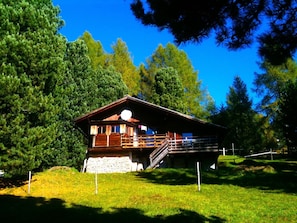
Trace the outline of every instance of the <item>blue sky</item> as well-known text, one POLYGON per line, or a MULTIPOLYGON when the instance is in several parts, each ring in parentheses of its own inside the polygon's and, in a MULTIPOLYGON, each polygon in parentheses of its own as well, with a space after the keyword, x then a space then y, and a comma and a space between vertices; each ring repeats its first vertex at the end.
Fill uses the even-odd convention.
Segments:
MULTIPOLYGON (((70 41, 74 41, 86 31, 90 32, 95 40, 100 41, 103 47, 106 52, 111 52, 111 47, 119 37, 126 43, 133 59, 134 64, 137 66, 153 54, 159 44, 165 46, 168 42, 173 43, 173 36, 166 31, 159 31, 154 27, 145 27, 133 16, 130 7, 131 0, 53 0, 54 5, 58 5, 61 10, 61 17, 65 22, 65 26, 59 31, 70 41)), ((177 47, 186 52, 193 65, 194 69, 198 71, 198 79, 202 81, 202 87, 206 88, 215 101, 216 105, 219 106, 226 101, 226 96, 233 81, 235 75, 240 76, 247 86, 248 92, 250 97, 254 102, 258 101, 255 94, 250 90, 253 88, 254 72, 261 73, 257 63, 260 59, 257 54, 257 48, 256 43, 250 48, 234 51, 229 51, 223 47, 216 45, 212 37, 205 40, 200 44, 193 44, 189 43, 177 47)))

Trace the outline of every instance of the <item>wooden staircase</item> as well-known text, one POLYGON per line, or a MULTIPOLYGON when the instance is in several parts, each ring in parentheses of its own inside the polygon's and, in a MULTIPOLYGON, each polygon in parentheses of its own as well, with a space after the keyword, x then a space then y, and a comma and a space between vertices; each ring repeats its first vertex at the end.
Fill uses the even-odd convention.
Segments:
POLYGON ((203 137, 199 137, 187 138, 179 140, 175 140, 165 139, 162 140, 160 146, 155 149, 149 156, 150 160, 150 165, 146 168, 151 169, 156 168, 163 159, 169 154, 182 154, 187 153, 208 152, 219 152, 218 138, 214 137, 206 136, 207 137, 203 137))
POLYGON ((166 139, 164 140, 163 140, 161 145, 151 153, 149 157, 150 159, 150 165, 146 168, 151 169, 156 168, 160 162, 164 159, 169 152, 169 143, 167 139, 166 139))

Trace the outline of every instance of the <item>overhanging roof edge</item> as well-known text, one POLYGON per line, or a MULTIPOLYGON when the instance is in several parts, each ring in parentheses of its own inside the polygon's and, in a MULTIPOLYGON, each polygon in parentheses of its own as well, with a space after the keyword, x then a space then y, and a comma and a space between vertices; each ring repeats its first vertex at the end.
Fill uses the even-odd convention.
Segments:
POLYGON ((207 125, 219 128, 226 129, 226 127, 208 122, 205 121, 195 117, 178 112, 161 106, 151 103, 128 95, 125 96, 111 103, 99 108, 85 114, 73 120, 76 124, 77 123, 85 120, 103 111, 116 106, 125 102, 130 101, 145 105, 168 113, 177 116, 182 117, 188 120, 192 121, 197 122, 200 124, 207 125))

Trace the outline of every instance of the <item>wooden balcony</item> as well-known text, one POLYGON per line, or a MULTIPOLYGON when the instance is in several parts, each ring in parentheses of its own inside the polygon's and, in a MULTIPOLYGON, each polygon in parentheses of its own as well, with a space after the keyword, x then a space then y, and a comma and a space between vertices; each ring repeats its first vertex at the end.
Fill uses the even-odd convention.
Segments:
POLYGON ((188 153, 202 151, 200 152, 210 151, 215 152, 215 151, 219 152, 219 145, 217 137, 209 136, 203 136, 197 137, 199 136, 194 136, 192 137, 188 137, 183 139, 177 140, 169 140, 169 147, 168 145, 169 150, 169 154, 180 153, 188 153))
POLYGON ((158 134, 156 135, 142 135, 126 137, 122 137, 122 148, 142 148, 140 149, 152 148, 150 149, 158 148, 162 143, 167 138, 165 134, 158 134))
POLYGON ((216 137, 206 136, 198 136, 188 137, 181 139, 169 139, 167 135, 163 134, 149 135, 127 136, 122 135, 118 133, 112 133, 111 135, 101 134, 96 135, 93 148, 105 148, 116 147, 124 149, 154 149, 158 148, 163 144, 165 140, 168 142, 168 147, 169 153, 195 152, 204 150, 205 151, 209 150, 210 151, 218 150, 218 141, 216 137))

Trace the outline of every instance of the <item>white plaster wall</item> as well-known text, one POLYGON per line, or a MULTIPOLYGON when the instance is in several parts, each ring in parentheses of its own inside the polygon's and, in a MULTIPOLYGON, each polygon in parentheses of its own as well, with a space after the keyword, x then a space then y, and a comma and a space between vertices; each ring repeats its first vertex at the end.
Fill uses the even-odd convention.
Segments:
POLYGON ((98 157, 94 158, 90 157, 87 161, 86 172, 91 173, 103 173, 128 172, 136 170, 133 168, 135 164, 131 162, 131 160, 129 156, 124 156, 120 157, 98 157))

